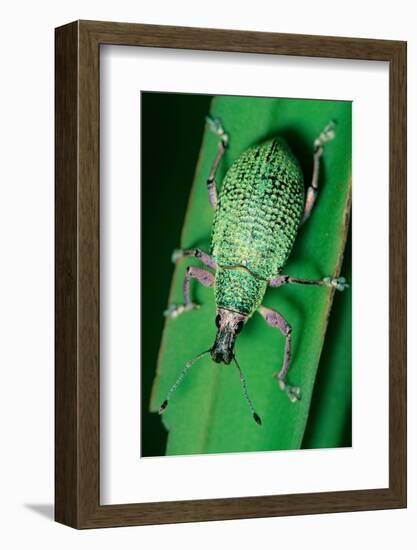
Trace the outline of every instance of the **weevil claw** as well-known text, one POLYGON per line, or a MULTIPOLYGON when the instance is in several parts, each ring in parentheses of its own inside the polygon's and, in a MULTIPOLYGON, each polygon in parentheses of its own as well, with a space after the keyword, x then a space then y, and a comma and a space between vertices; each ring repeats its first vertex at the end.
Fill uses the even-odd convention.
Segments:
POLYGON ((206 116, 206 121, 210 129, 211 130, 215 133, 219 135, 223 134, 224 130, 220 119, 214 117, 209 114, 209 115, 206 116))
POLYGON ((335 120, 331 120, 325 127, 319 136, 314 142, 314 146, 317 150, 318 149, 323 146, 326 142, 330 141, 335 138, 336 133, 335 132, 336 122, 335 120))
POLYGON ((174 264, 183 257, 183 250, 181 249, 174 249, 172 253, 171 260, 174 264))
POLYGON ((221 137, 224 147, 227 147, 228 143, 229 137, 224 128, 221 119, 219 118, 212 117, 211 115, 207 115, 206 117, 206 121, 210 129, 211 130, 217 135, 221 137))
POLYGON ((164 316, 170 319, 173 319, 177 317, 183 313, 187 311, 190 311, 194 309, 198 309, 200 306, 199 304, 191 303, 189 304, 170 304, 168 307, 164 312, 164 316))
POLYGON ((349 284, 347 284, 346 279, 343 277, 325 277, 323 280, 324 284, 329 287, 333 287, 337 289, 335 290, 343 291, 347 288, 349 288, 349 284))
POLYGON ((292 386, 288 384, 283 380, 278 380, 281 390, 285 391, 291 402, 296 402, 301 400, 301 392, 300 388, 296 386, 292 386))
POLYGON ((301 392, 299 387, 289 386, 287 386, 286 391, 287 394, 291 402, 296 402, 301 400, 301 392))

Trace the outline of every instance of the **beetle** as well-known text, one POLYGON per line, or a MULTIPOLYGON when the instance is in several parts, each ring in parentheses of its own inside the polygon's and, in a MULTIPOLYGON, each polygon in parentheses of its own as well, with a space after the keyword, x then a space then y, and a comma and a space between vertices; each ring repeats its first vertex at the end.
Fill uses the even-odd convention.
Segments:
POLYGON ((300 227, 310 216, 317 198, 320 162, 325 143, 335 138, 335 121, 329 122, 314 142, 312 180, 305 194, 303 174, 299 162, 284 139, 278 136, 250 148, 242 153, 233 163, 226 174, 219 195, 217 191, 216 172, 229 143, 229 137, 219 118, 208 115, 206 119, 209 127, 219 138, 217 151, 206 183, 210 204, 215 211, 210 254, 198 248, 174 250, 172 260, 176 262, 185 257, 197 257, 209 270, 193 266, 186 269, 183 285, 184 303, 179 305, 171 304, 164 313, 170 319, 198 307, 190 298, 190 280, 195 279, 203 285, 214 289, 217 314, 215 320, 217 330, 214 345, 187 363, 168 392, 159 410, 160 415, 165 411, 172 395, 194 363, 209 353, 214 362, 228 365, 233 361, 238 370, 243 394, 256 423, 261 425, 261 418, 256 412, 248 393, 246 381, 234 352, 236 338, 252 315, 258 311, 269 325, 278 329, 285 338, 285 347, 282 367, 276 376, 280 387, 294 403, 301 399, 300 389, 289 384, 286 379, 291 360, 292 327, 278 311, 261 305, 268 287, 278 287, 289 284, 314 285, 329 287, 342 291, 348 286, 344 277, 327 276, 319 280, 296 278, 282 273, 300 227))

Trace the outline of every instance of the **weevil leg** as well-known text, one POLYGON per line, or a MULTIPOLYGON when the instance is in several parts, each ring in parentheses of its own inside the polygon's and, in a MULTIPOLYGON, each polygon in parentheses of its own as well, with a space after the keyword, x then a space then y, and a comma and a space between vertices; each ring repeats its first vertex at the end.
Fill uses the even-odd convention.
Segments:
POLYGON ((322 286, 333 287, 337 290, 342 291, 349 287, 344 277, 325 277, 319 280, 297 278, 286 275, 281 275, 269 281, 269 287, 277 287, 281 286, 285 284, 298 284, 316 286, 322 286))
POLYGON ((299 388, 294 386, 289 385, 286 381, 286 376, 290 367, 291 355, 292 332, 292 328, 282 315, 274 310, 261 305, 258 310, 258 311, 270 326, 279 329, 286 339, 283 363, 283 365, 277 376, 278 382, 281 390, 285 391, 291 401, 294 402, 301 399, 301 393, 299 388))
POLYGON ((303 223, 308 219, 314 206, 318 191, 318 183, 320 167, 320 158, 322 157, 325 143, 331 140, 335 137, 335 121, 330 121, 323 130, 319 136, 315 139, 314 144, 313 167, 313 174, 311 183, 307 190, 305 206, 302 222, 303 223))
POLYGON ((196 248, 194 249, 176 249, 174 250, 171 258, 173 263, 175 263, 179 260, 185 257, 193 257, 197 258, 201 261, 207 266, 213 269, 217 269, 217 265, 214 259, 207 253, 200 249, 196 248))
POLYGON ((215 178, 218 166, 228 146, 229 138, 222 125, 220 119, 211 117, 209 114, 206 118, 209 127, 214 133, 220 137, 217 154, 213 162, 207 181, 207 186, 210 203, 214 210, 217 206, 218 202, 217 189, 215 178))
POLYGON ((198 308, 200 306, 192 302, 190 295, 190 282, 192 278, 196 279, 202 284, 207 287, 212 287, 214 283, 214 276, 212 273, 200 268, 192 266, 188 266, 186 270, 183 283, 183 291, 184 303, 178 305, 172 304, 165 310, 164 315, 169 318, 173 318, 177 317, 183 312, 198 308))

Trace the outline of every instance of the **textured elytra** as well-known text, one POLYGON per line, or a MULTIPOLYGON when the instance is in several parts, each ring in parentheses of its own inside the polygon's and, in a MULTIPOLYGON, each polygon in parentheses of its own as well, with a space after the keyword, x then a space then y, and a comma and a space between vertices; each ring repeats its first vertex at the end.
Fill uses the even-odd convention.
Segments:
POLYGON ((218 205, 213 226, 212 243, 212 254, 220 269, 216 277, 216 302, 218 307, 226 307, 251 314, 260 304, 266 289, 266 282, 278 274, 285 264, 293 246, 304 209, 305 197, 302 171, 298 162, 286 143, 282 138, 277 137, 260 145, 255 146, 246 151, 232 164, 225 177, 220 192, 218 205), (233 270, 237 265, 250 271, 251 275, 241 269, 233 270))

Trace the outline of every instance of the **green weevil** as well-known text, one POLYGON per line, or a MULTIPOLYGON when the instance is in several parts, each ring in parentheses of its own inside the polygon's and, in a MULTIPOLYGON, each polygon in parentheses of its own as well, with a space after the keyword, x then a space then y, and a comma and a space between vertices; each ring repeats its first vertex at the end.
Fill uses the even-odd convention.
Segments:
POLYGON ((310 215, 317 197, 320 159, 323 154, 324 144, 335 137, 335 122, 331 121, 314 142, 312 181, 305 194, 303 174, 299 162, 284 139, 279 136, 252 147, 241 154, 228 170, 218 197, 215 177, 218 166, 229 144, 229 137, 220 120, 209 115, 206 120, 210 128, 219 137, 218 150, 207 180, 207 186, 210 204, 215 210, 210 254, 198 249, 183 249, 174 251, 173 262, 185 257, 196 257, 211 270, 194 267, 187 267, 183 285, 184 304, 170 306, 165 313, 167 317, 173 318, 198 306, 192 302, 190 295, 190 282, 193 277, 205 286, 214 288, 217 313, 215 320, 217 332, 213 346, 187 363, 170 389, 159 410, 160 414, 164 412, 173 393, 184 378, 189 369, 197 360, 209 354, 216 363, 230 364, 232 360, 238 369, 243 393, 255 421, 260 425, 262 420, 255 410, 248 393, 245 379, 234 353, 234 348, 236 337, 253 314, 258 311, 269 325, 278 328, 286 339, 283 364, 277 375, 279 386, 293 402, 301 398, 300 389, 287 383, 286 376, 290 366, 292 330, 290 325, 279 312, 261 305, 268 286, 277 287, 287 284, 320 285, 343 290, 348 286, 344 277, 325 277, 319 280, 294 278, 282 273, 300 227, 310 215))

